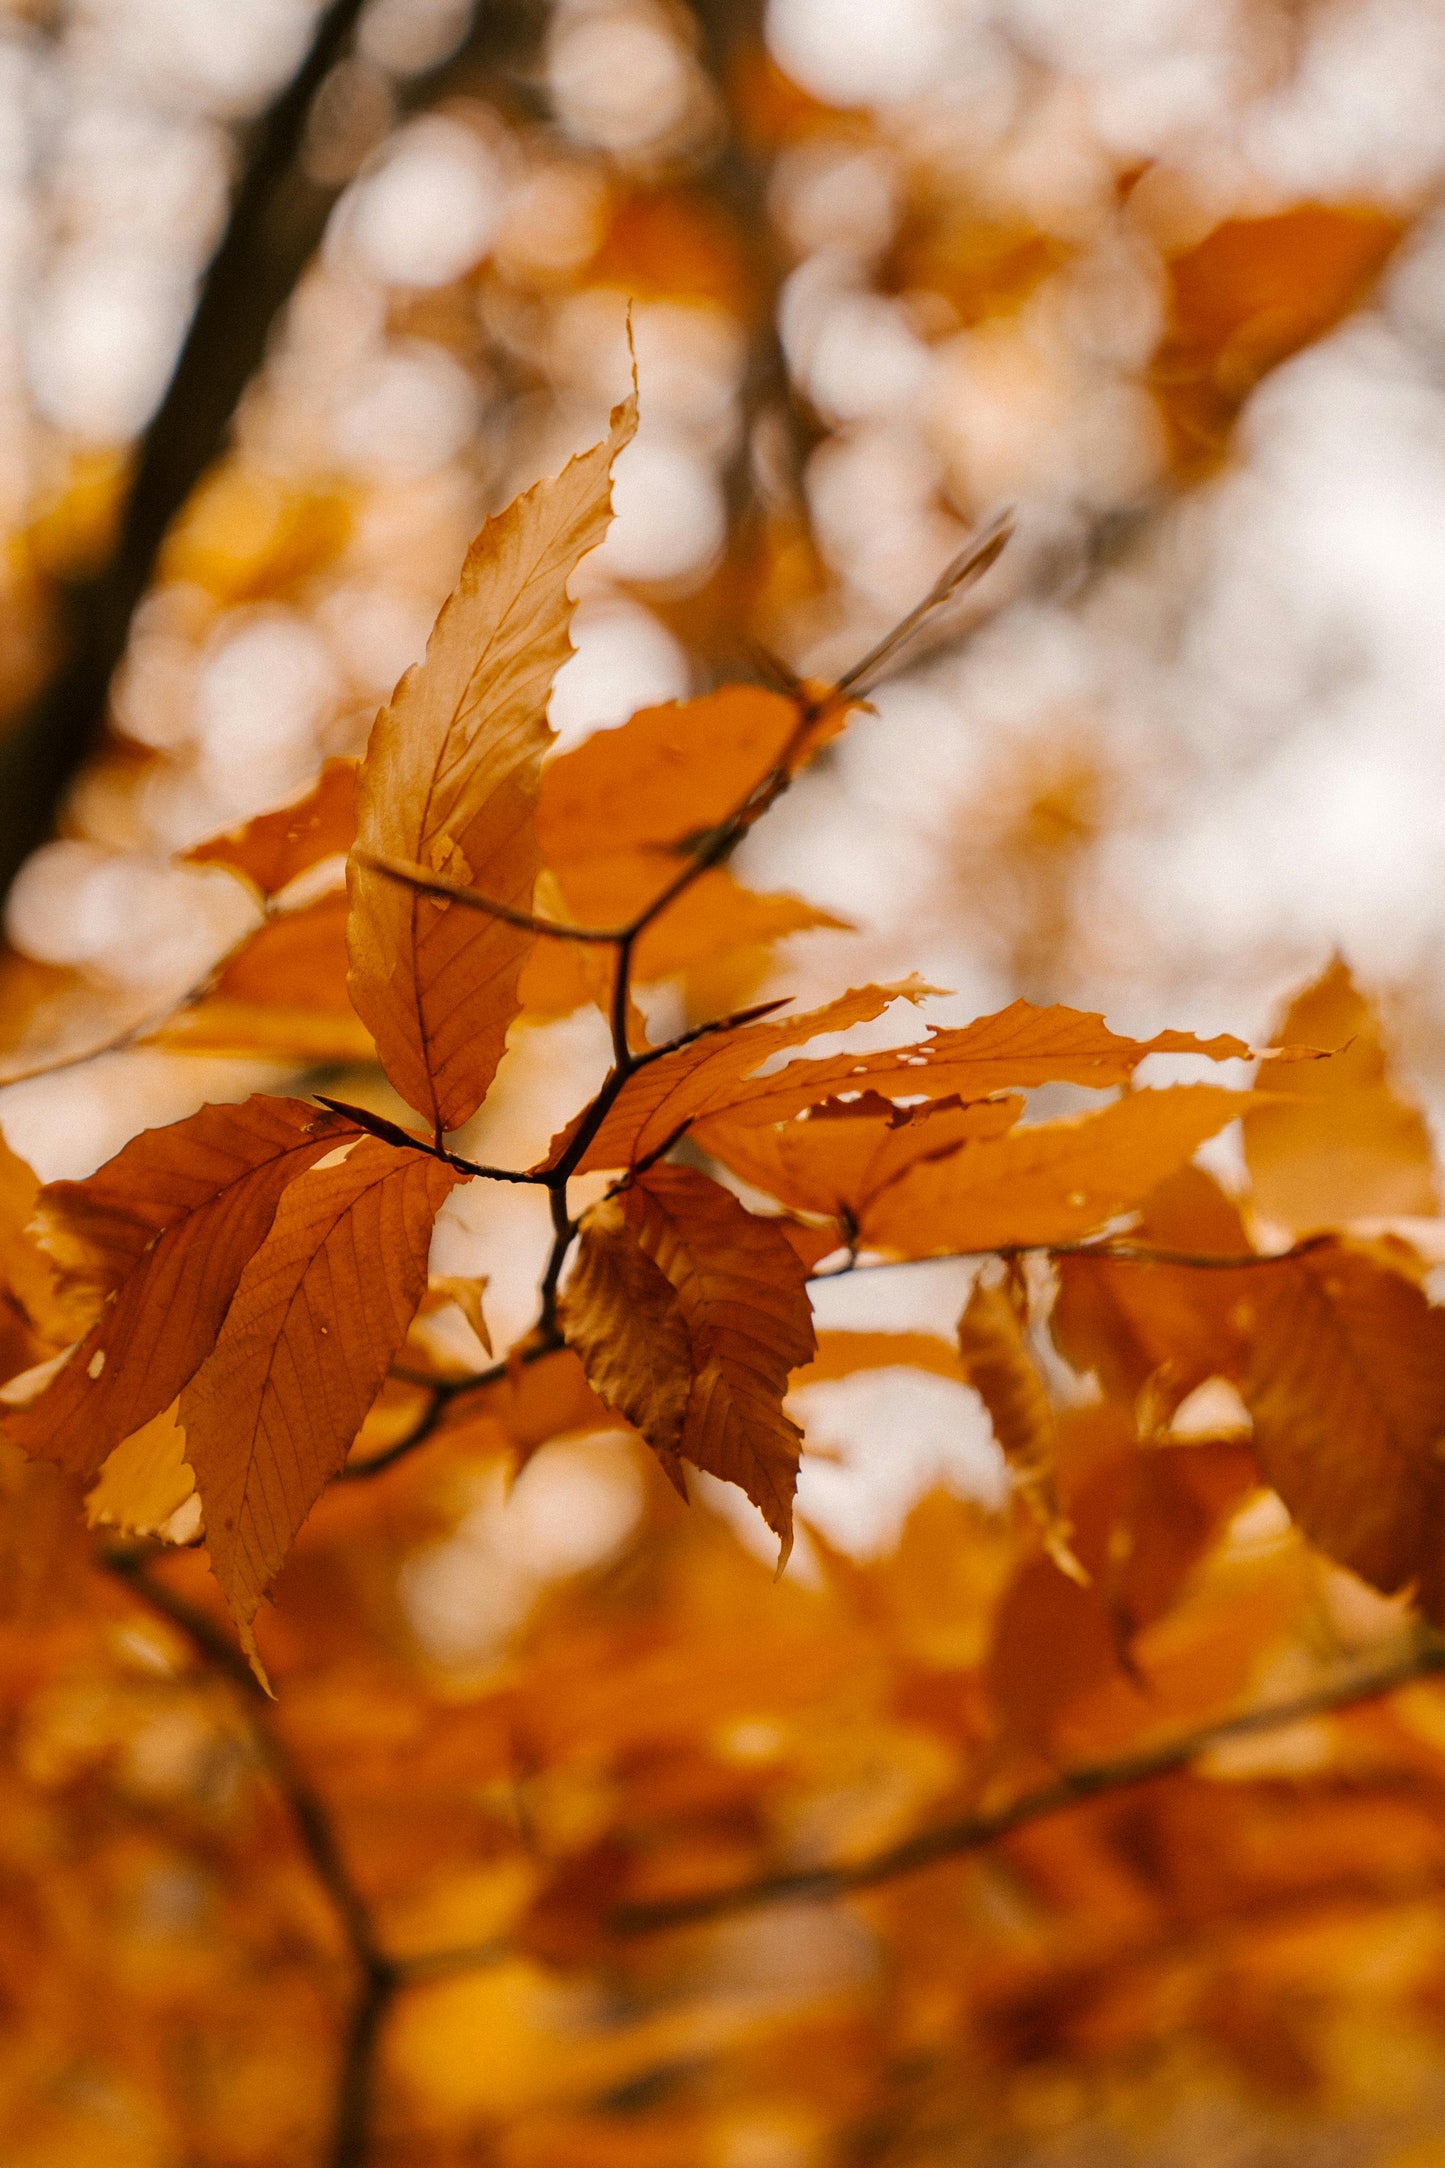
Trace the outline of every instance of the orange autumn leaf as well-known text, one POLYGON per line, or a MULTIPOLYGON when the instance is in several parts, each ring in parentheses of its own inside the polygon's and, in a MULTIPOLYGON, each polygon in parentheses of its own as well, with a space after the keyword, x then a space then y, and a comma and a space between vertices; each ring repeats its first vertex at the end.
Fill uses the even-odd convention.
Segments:
POLYGON ((98 1471, 115 1445, 164 1410, 210 1354, 251 1256, 265 1240, 286 1185, 341 1140, 356 1135, 355 1126, 299 1101, 256 1097, 239 1106, 210 1106, 168 1128, 143 1132, 86 1182, 52 1184, 40 1197, 41 1217, 56 1226, 61 1255, 115 1294, 58 1374, 33 1403, 5 1417, 5 1432, 29 1452, 82 1476, 98 1471))
POLYGON ((57 1069, 80 1064, 157 1022, 155 997, 143 988, 99 984, 78 966, 41 963, 0 942, 0 1085, 45 1075, 57 1069))
POLYGON ((792 1210, 843 1218, 857 1226, 878 1196, 913 1164, 945 1157, 964 1143, 1005 1134, 1016 1123, 1025 1103, 1018 1097, 960 1103, 955 1097, 915 1106, 897 1107, 871 1090, 852 1100, 826 1099, 799 1118, 776 1127, 737 1126, 725 1116, 693 1125, 692 1140, 722 1160, 732 1172, 792 1210))
MULTIPOLYGON (((730 1019, 645 1062, 627 1078, 579 1164, 577 1172, 630 1165, 680 1130, 709 1115, 750 1103, 748 1080, 772 1055, 817 1036, 873 1020, 900 997, 916 1003, 935 991, 916 979, 891 986, 871 986, 849 992, 822 1009, 779 1020, 730 1019)), ((575 1121, 553 1139, 546 1165, 555 1164, 577 1128, 575 1121)), ((802 1098, 786 1105, 789 1113, 810 1102, 812 1071, 826 1064, 810 1064, 802 1098)))
MULTIPOLYGON (((633 978, 642 985, 755 949, 762 957, 773 943, 794 933, 819 928, 847 930, 847 922, 786 892, 759 893, 745 888, 725 866, 707 870, 638 938, 633 951, 633 978)), ((608 927, 625 925, 659 888, 658 872, 639 856, 592 859, 568 866, 556 882, 559 917, 572 924, 608 927)), ((613 968, 611 953, 594 945, 550 940, 535 943, 523 971, 523 1005, 534 1010, 564 1012, 592 998, 604 1005, 609 998, 613 968)))
POLYGON ((865 1370, 896 1367, 914 1368, 966 1383, 966 1370, 956 1345, 935 1334, 918 1331, 880 1331, 825 1329, 816 1333, 816 1352, 810 1364, 792 1379, 793 1388, 835 1380, 865 1370))
POLYGON ((1243 1121, 1244 1148, 1253 1186, 1252 1203, 1265 1218, 1299 1235, 1354 1219, 1435 1214, 1438 1194, 1430 1132, 1420 1110, 1392 1086, 1377 1011, 1355 986, 1347 966, 1337 956, 1319 979, 1294 998, 1281 1020, 1280 1037, 1286 1041, 1338 1049, 1325 1059, 1288 1067, 1266 1061, 1256 1079, 1261 1089, 1282 1088, 1290 1097, 1252 1110, 1243 1121))
POLYGON ((245 876, 267 899, 281 892, 297 876, 329 858, 347 853, 355 839, 355 761, 345 758, 327 760, 315 785, 304 797, 203 843, 183 854, 183 863, 223 865, 245 876))
MULTIPOLYGON (((731 1126, 749 1128, 784 1120, 840 1094, 869 1091, 897 1099, 956 1097, 972 1101, 1003 1089, 1060 1081, 1103 1087, 1124 1082, 1149 1053, 1189 1053, 1225 1061, 1248 1053, 1241 1041, 1224 1035, 1203 1043, 1190 1034, 1168 1031, 1142 1042, 1114 1035, 1099 1016, 1060 1007, 1040 1009, 1023 1000, 961 1028, 934 1028, 920 1043, 870 1054, 793 1061, 765 1075, 758 1074, 778 1052, 876 1017, 892 998, 922 999, 935 990, 914 980, 894 987, 859 989, 808 1015, 723 1027, 649 1063, 628 1079, 578 1170, 622 1166, 659 1145, 684 1119, 690 1127, 711 1118, 715 1150, 731 1126)), ((553 1158, 564 1148, 568 1131, 553 1140, 553 1158)))
POLYGON ((579 1355, 593 1390, 647 1438, 673 1484, 686 1496, 678 1455, 693 1380, 692 1345, 684 1312, 671 1283, 629 1225, 625 1202, 614 1198, 594 1207, 583 1227, 576 1264, 559 1303, 559 1320, 570 1345, 579 1355))
POLYGON ((26 1328, 53 1346, 63 1345, 88 1319, 67 1295, 56 1258, 42 1247, 32 1223, 40 1206, 41 1186, 31 1167, 0 1137, 0 1285, 6 1304, 16 1305, 26 1328))
POLYGON ((678 1455, 745 1490, 788 1551, 801 1433, 781 1409, 790 1371, 810 1360, 814 1345, 804 1266, 772 1223, 751 1215, 726 1190, 692 1169, 656 1167, 587 1216, 577 1266, 562 1296, 559 1319, 597 1391, 637 1426, 674 1476, 678 1455))
POLYGON ((655 891, 678 869, 678 847, 721 822, 780 761, 799 727, 799 705, 784 695, 755 686, 733 685, 693 700, 642 709, 621 727, 597 731, 580 745, 550 761, 543 771, 536 828, 544 862, 555 870, 599 856, 646 852, 652 861, 655 891))
POLYGON ((1299 1257, 1256 1272, 1235 1304, 1234 1321, 1247 1346, 1238 1386, 1254 1422, 1255 1445, 1263 1471, 1311 1541, 1387 1594, 1418 1582, 1420 1600, 1430 1617, 1445 1620, 1445 1467, 1438 1448, 1445 1433, 1445 1312, 1433 1306, 1412 1280, 1339 1243, 1327 1242, 1299 1257))
MULTIPOLYGON (((568 923, 604 928, 631 924, 685 867, 687 850, 734 812, 786 757, 789 771, 802 765, 841 728, 849 710, 823 711, 813 721, 797 701, 759 687, 735 684, 695 700, 641 710, 624 725, 600 731, 544 766, 536 826, 557 916, 568 923)), ((813 927, 844 928, 848 922, 788 894, 760 895, 742 886, 726 865, 704 870, 642 934, 632 953, 633 976, 644 983, 757 950, 760 967, 772 942, 813 927)), ((522 989, 526 1007, 559 1013, 590 999, 605 1005, 610 996, 611 957, 605 950, 543 941, 528 958, 522 989)))
MULTIPOLYGON (((609 520, 612 462, 637 427, 635 394, 614 410, 608 437, 489 521, 471 547, 457 587, 439 615, 424 662, 408 673, 374 728, 357 780, 357 853, 413 864, 483 891, 508 906, 529 911, 541 861, 535 822, 542 758, 552 738, 545 711, 553 678, 571 651, 569 582, 583 556, 602 540, 609 520)), ((483 1101, 519 1005, 518 979, 533 936, 482 913, 420 894, 389 880, 356 855, 349 869, 351 996, 396 1089, 439 1131, 459 1128, 483 1101)))
POLYGON ((1252 1095, 1210 1086, 1182 1086, 1129 1094, 1094 1114, 1023 1126, 1005 1136, 964 1145, 942 1162, 923 1162, 903 1174, 865 1214, 859 1233, 866 1244, 911 1255, 1043 1246, 1077 1240, 1139 1206, 1160 1181, 1186 1164, 1200 1145, 1248 1107, 1252 1095))
POLYGON ((214 1346, 181 1392, 179 1416, 205 1517, 210 1560, 254 1659, 252 1619, 304 1519, 327 1482, 341 1469, 425 1291, 427 1260, 436 1212, 463 1175, 426 1152, 404 1151, 364 1135, 349 1145, 340 1161, 298 1174, 280 1198, 270 1230, 247 1260, 214 1346))
POLYGON ((749 1077, 748 1087, 719 1109, 730 1125, 749 1127, 784 1119, 837 1094, 871 1091, 889 1099, 950 1097, 973 1102, 998 1091, 1064 1081, 1100 1089, 1127 1082, 1141 1061, 1151 1054, 1184 1053, 1221 1061, 1244 1057, 1250 1049, 1228 1034, 1203 1042, 1191 1034, 1166 1030, 1143 1042, 1112 1033, 1099 1015, 1058 1006, 1040 1008, 1020 999, 1005 1009, 961 1027, 933 1027, 919 1043, 860 1056, 844 1054, 821 1060, 792 1062, 765 1078, 749 1077))
POLYGON ((575 1351, 565 1347, 514 1367, 457 1402, 441 1433, 451 1442, 485 1441, 491 1448, 511 1450, 521 1468, 544 1443, 573 1434, 609 1428, 614 1415, 591 1387, 575 1351))
MULTIPOLYGON (((86 1521, 91 1528, 114 1528, 124 1535, 164 1537, 195 1495, 195 1477, 186 1457, 186 1442, 174 1402, 112 1449, 85 1501, 86 1521)), ((195 1525, 184 1530, 187 1538, 199 1529, 199 1503, 189 1508, 195 1525)))
MULTIPOLYGON (((1183 1399, 1210 1375, 1232 1373, 1237 1345, 1229 1314, 1246 1281, 1229 1271, 1154 1260, 1123 1261, 1073 1256, 1058 1259, 1058 1287, 1049 1326, 1057 1349, 1078 1372, 1095 1374, 1106 1394, 1132 1405, 1148 1387, 1153 1418, 1168 1418, 1183 1399)), ((1250 1246, 1237 1209, 1203 1170, 1190 1166, 1169 1177, 1146 1199, 1131 1241, 1184 1255, 1248 1256, 1250 1246)))
POLYGON ((1258 1480, 1249 1447, 1217 1439, 1140 1455, 1116 1410, 1083 1410, 1062 1418, 1065 1448, 1084 1447, 1085 1473, 1066 1493, 1072 1545, 1084 1573, 1071 1575, 1057 1558, 1043 1553, 1024 1561, 998 1609, 989 1663, 993 1696, 1009 1728, 1035 1746, 1057 1752, 1060 1729, 1078 1703, 1112 1683, 1142 1715, 1159 1687, 1135 1667, 1134 1645, 1142 1632, 1169 1612, 1195 1568, 1258 1480))
POLYGON ((1268 371, 1320 336, 1365 299, 1407 228, 1400 216, 1372 204, 1303 203, 1271 216, 1227 219, 1169 263, 1169 325, 1150 372, 1177 469, 1196 478, 1218 462, 1239 409, 1254 386, 1268 371))
POLYGON ((260 1052, 310 1063, 370 1061, 376 1057, 372 1039, 353 1008, 348 991, 346 945, 347 899, 340 891, 268 917, 222 971, 209 992, 147 1035, 146 1043, 193 1053, 260 1052))

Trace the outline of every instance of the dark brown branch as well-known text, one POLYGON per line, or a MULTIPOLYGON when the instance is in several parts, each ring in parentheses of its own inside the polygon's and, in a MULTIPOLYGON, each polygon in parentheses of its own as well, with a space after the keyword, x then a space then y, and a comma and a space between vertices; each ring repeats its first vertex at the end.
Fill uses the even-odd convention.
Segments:
POLYGON ((0 743, 0 802, 7 812, 0 842, 0 889, 7 888, 26 855, 48 835, 69 782, 99 739, 112 674, 122 657, 132 614, 149 584, 165 534, 199 479, 220 452, 241 393, 263 358, 271 327, 318 242, 338 189, 320 187, 303 176, 296 161, 314 95, 349 42, 363 0, 331 0, 319 19, 311 48, 295 77, 252 132, 249 153, 223 238, 211 262, 169 388, 142 441, 116 550, 103 572, 61 594, 64 660, 48 686, 0 743))
POLYGON ((429 1137, 414 1132, 372 1111, 321 1093, 312 1093, 312 1097, 319 1103, 351 1120, 377 1138, 398 1148, 420 1150, 472 1177, 512 1184, 541 1185, 546 1178, 538 1172, 502 1168, 475 1162, 436 1143, 429 1137))
POLYGON ((435 1434, 452 1405, 504 1381, 516 1366, 527 1367, 549 1354, 559 1352, 565 1344, 558 1332, 547 1333, 538 1325, 529 1337, 505 1357, 473 1376, 457 1380, 437 1379, 418 1380, 395 1368, 391 1375, 424 1384, 431 1396, 428 1406, 411 1430, 393 1444, 360 1461, 347 1463, 335 1481, 358 1481, 371 1479, 404 1458, 435 1434))
POLYGON ((1290 1700, 1247 1711, 1163 1744, 1072 1770, 998 1808, 975 1813, 921 1832, 865 1860, 829 1867, 782 1872, 729 1888, 618 1907, 610 1923, 618 1935, 631 1936, 715 1920, 775 1902, 829 1899, 868 1889, 985 1847, 1027 1825, 1091 1800, 1181 1771, 1215 1748, 1381 1697, 1417 1679, 1445 1670, 1445 1637, 1427 1631, 1394 1661, 1344 1678, 1290 1700))

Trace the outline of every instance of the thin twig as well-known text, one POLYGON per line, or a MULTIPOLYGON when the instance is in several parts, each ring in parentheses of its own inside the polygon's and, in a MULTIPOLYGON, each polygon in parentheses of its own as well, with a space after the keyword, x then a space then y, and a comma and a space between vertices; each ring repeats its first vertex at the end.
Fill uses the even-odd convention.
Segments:
POLYGON ((837 680, 837 694, 861 696, 879 681, 880 676, 924 622, 987 572, 1002 553, 1013 533, 1014 515, 1011 508, 999 514, 947 567, 926 596, 854 665, 837 680))
POLYGON ((834 1898, 876 1886, 985 1847, 1027 1825, 1098 1797, 1131 1788, 1183 1769, 1218 1747, 1378 1698, 1416 1680, 1445 1669, 1445 1638, 1428 1632, 1392 1663, 1354 1674, 1287 1701, 1245 1711, 1174 1740, 1113 1759, 1078 1767, 998 1808, 973 1814, 919 1833, 864 1860, 768 1875, 733 1887, 620 1906, 609 1922, 618 1935, 630 1936, 714 1920, 776 1902, 834 1898))
POLYGON ((376 1138, 398 1148, 419 1150, 472 1177, 504 1183, 539 1186, 546 1178, 537 1171, 509 1169, 476 1162, 369 1110, 321 1093, 312 1093, 312 1097, 319 1103, 351 1120, 376 1138))
POLYGON ((516 1367, 528 1367, 550 1354, 559 1352, 565 1344, 559 1332, 544 1333, 540 1325, 505 1357, 473 1376, 457 1380, 420 1378, 393 1368, 391 1376, 424 1385, 431 1396, 427 1407, 409 1432, 389 1446, 360 1461, 348 1462, 333 1480, 341 1482, 367 1480, 385 1471, 429 1440, 445 1423, 455 1405, 506 1380, 516 1367))

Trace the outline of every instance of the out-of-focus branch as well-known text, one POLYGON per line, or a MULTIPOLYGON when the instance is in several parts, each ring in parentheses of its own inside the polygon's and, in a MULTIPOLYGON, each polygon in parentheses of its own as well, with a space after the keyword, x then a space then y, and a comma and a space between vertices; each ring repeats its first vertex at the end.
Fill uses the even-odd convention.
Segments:
POLYGON ((369 1911, 342 1857, 328 1811, 269 1719, 265 1695, 242 1653, 212 1619, 146 1570, 151 1554, 146 1548, 119 1544, 101 1550, 97 1562, 124 1583, 137 1598, 184 1633, 205 1664, 237 1690, 245 1704, 256 1749, 288 1809, 299 1845, 329 1900, 358 1975, 357 1989, 344 2032, 327 2168, 363 2168, 368 2145, 376 2037, 387 2008, 400 1982, 399 1970, 377 1945, 369 1911))
POLYGON ((68 785, 94 746, 102 728, 110 680, 124 650, 130 619, 151 578, 164 535, 203 472, 219 453, 240 395, 262 359, 273 322, 318 242, 338 189, 318 185, 303 176, 297 159, 313 97, 351 38, 363 0, 332 0, 320 17, 310 50, 290 84, 252 131, 246 163, 222 240, 212 260, 168 390, 142 441, 115 551, 102 572, 61 592, 62 659, 54 676, 0 742, 0 889, 7 889, 25 856, 49 834, 68 785))
POLYGON ((1445 1637, 1424 1629, 1400 1655, 1372 1669, 1357 1670, 1296 1698, 1246 1711, 1172 1741, 1064 1772, 1058 1778, 1001 1806, 926 1830, 870 1857, 846 1864, 778 1873, 727 1888, 621 1906, 612 1914, 612 1928, 621 1935, 635 1935, 714 1920, 776 1902, 834 1898, 874 1887, 980 1849, 1028 1825, 1085 1802, 1180 1772, 1214 1749, 1377 1699, 1445 1668, 1445 1637))

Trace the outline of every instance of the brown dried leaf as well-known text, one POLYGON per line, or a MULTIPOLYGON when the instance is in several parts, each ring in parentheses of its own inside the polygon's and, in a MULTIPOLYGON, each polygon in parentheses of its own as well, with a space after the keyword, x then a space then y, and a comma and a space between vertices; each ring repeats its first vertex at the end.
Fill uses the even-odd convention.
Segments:
POLYGON ((422 1298, 435 1213, 463 1175, 427 1153, 406 1151, 362 1135, 339 1162, 308 1171, 284 1190, 269 1234, 247 1262, 214 1347, 181 1394, 180 1418, 204 1511, 212 1566, 254 1658, 252 1622, 262 1596, 326 1481, 339 1472, 422 1298))
POLYGON ((781 1411, 790 1371, 809 1360, 815 1347, 803 1265, 775 1225, 748 1213, 731 1194, 695 1170, 662 1165, 587 1216, 577 1268, 564 1293, 560 1318, 597 1391, 640 1428, 671 1474, 678 1455, 745 1490, 789 1551, 801 1433, 781 1411))
MULTIPOLYGON (((468 553, 458 585, 439 615, 424 662, 408 673, 374 727, 357 786, 357 849, 385 858, 415 862, 523 910, 530 909, 540 862, 535 820, 542 757, 552 739, 545 708, 554 675, 571 651, 568 584, 582 557, 602 540, 609 518, 612 460, 636 430, 634 395, 614 410, 608 437, 488 522, 468 553)), ((518 979, 533 936, 464 907, 417 894, 375 873, 354 857, 349 870, 351 993, 397 1090, 439 1130, 456 1129, 474 1113, 489 1086, 519 1004, 518 979)))
POLYGON ((1297 1065, 1264 1062, 1256 1083, 1288 1092, 1289 1098, 1256 1108, 1244 1121, 1244 1143, 1258 1211, 1298 1235, 1337 1225, 1343 1220, 1434 1214, 1439 1204, 1430 1134, 1419 1109, 1392 1088, 1376 1006, 1358 992, 1346 964, 1337 956, 1319 979, 1295 997, 1280 1023, 1281 1040, 1340 1049, 1325 1059, 1297 1065))
POLYGON ((46 1390, 27 1407, 6 1417, 5 1433, 31 1453, 81 1475, 95 1474, 115 1446, 168 1406, 210 1352, 249 1259, 264 1240, 288 1182, 356 1128, 301 1101, 256 1096, 239 1106, 210 1106, 166 1128, 143 1132, 87 1181, 54 1183, 40 1193, 40 1217, 51 1253, 96 1289, 115 1289, 113 1298, 46 1390))
POLYGON ((596 1205, 584 1222, 575 1266, 559 1303, 559 1318, 569 1343, 580 1356, 593 1390, 647 1438, 672 1482, 686 1497, 678 1456, 693 1380, 692 1345, 684 1312, 675 1289, 629 1225, 624 1198, 613 1198, 596 1205))
POLYGON ((1292 1260, 1251 1273, 1247 1291, 1238 1297, 1233 1318, 1248 1347, 1238 1386, 1254 1420, 1256 1450, 1264 1473, 1313 1542, 1387 1594, 1418 1580, 1422 1604, 1433 1618, 1445 1621, 1445 1467, 1439 1451, 1445 1435, 1445 1312, 1431 1305, 1417 1285, 1368 1256, 1332 1242, 1292 1260))

